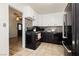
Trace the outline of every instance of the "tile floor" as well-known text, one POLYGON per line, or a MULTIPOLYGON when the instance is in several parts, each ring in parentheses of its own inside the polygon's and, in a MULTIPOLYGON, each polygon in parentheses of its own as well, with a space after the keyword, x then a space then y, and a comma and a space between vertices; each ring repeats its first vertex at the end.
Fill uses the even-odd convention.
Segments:
POLYGON ((42 42, 39 47, 35 50, 30 49, 26 48, 23 49, 22 47, 16 54, 12 55, 14 56, 64 56, 64 49, 62 45, 58 45, 49 43, 44 43, 42 42))

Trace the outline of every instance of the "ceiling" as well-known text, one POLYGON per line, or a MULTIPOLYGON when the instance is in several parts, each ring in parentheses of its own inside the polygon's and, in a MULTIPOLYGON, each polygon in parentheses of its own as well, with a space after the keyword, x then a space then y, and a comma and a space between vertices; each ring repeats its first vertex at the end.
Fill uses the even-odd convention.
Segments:
POLYGON ((37 12, 41 14, 56 13, 57 12, 63 12, 67 4, 68 3, 30 3, 27 5, 29 5, 37 12))

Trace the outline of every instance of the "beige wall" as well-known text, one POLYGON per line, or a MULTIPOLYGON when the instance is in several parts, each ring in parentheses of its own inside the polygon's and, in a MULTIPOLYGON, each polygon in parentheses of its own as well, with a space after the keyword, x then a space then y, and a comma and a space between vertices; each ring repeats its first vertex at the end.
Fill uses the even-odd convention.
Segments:
MULTIPOLYGON (((17 23, 16 18, 17 16, 13 14, 16 13, 20 16, 22 16, 22 13, 15 9, 11 7, 9 7, 9 36, 10 38, 18 36, 17 35, 17 25, 18 21, 17 23)), ((19 22, 21 22, 20 20, 19 22)))

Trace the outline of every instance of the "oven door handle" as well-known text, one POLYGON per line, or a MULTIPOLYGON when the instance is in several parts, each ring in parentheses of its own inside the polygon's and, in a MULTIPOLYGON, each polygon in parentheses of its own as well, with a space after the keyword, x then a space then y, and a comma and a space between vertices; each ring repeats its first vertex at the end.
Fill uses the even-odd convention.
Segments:
POLYGON ((70 51, 65 45, 63 40, 62 42, 63 46, 67 51, 69 53, 71 53, 71 49, 70 51))

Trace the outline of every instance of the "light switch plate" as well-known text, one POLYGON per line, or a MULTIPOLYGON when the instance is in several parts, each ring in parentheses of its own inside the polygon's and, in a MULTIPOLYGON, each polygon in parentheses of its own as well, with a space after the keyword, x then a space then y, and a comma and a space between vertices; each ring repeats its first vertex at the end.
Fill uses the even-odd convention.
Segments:
POLYGON ((6 27, 6 23, 3 23, 3 27, 6 27))

